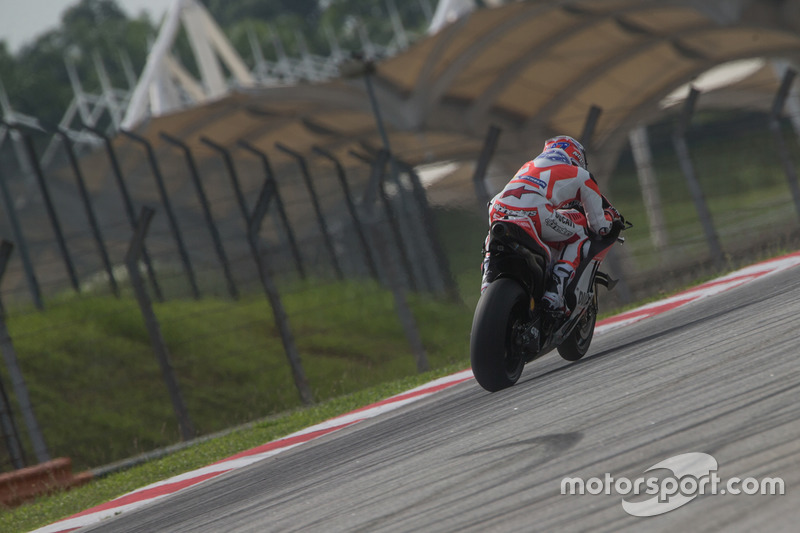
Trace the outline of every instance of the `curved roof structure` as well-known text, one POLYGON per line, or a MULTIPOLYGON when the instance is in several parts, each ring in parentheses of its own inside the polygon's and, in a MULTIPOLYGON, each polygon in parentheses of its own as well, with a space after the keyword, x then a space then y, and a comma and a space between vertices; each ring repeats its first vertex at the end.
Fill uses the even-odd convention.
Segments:
MULTIPOLYGON (((529 0, 474 11, 419 42, 400 55, 378 63, 373 78, 382 115, 389 126, 393 152, 412 164, 451 158, 475 158, 490 124, 502 127, 501 148, 511 152, 527 150, 551 134, 564 133, 581 137, 590 108, 601 110, 589 148, 597 154, 614 153, 626 142, 628 131, 665 113, 659 104, 669 93, 716 65, 739 59, 759 57, 797 61, 800 56, 800 2, 773 0, 580 0, 561 2, 529 0)), ((342 79, 326 83, 242 90, 206 106, 152 119, 142 131, 156 142, 160 130, 186 138, 191 143, 205 136, 228 146, 242 138, 270 152, 277 140, 307 154, 314 144, 342 154, 355 147, 381 148, 363 79, 342 79)), ((778 83, 763 88, 767 102, 778 83)))

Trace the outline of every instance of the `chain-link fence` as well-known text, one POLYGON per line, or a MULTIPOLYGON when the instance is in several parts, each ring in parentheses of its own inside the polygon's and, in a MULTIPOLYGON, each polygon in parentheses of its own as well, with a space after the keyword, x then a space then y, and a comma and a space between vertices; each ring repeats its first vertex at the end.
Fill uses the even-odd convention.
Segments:
MULTIPOLYGON (((465 313, 423 186, 414 169, 384 152, 353 152, 345 162, 320 147, 305 156, 280 143, 267 153, 242 138, 232 149, 207 138, 192 147, 165 132, 157 147, 131 131, 104 141, 99 150, 45 170, 36 165, 36 131, 21 130, 33 173, 5 172, 2 180, 5 211, 1 285, 3 368, 2 427, 6 445, 5 469, 70 454, 79 466, 93 466, 322 399, 352 391, 365 384, 402 374, 457 360, 451 347, 430 354, 423 339, 437 334, 423 324, 425 309, 411 310, 418 293, 429 303, 450 302, 465 313), (160 398, 158 412, 146 412, 154 395, 160 398), (104 426, 121 434, 98 440, 104 426)), ((72 144, 64 135, 65 157, 72 144)))

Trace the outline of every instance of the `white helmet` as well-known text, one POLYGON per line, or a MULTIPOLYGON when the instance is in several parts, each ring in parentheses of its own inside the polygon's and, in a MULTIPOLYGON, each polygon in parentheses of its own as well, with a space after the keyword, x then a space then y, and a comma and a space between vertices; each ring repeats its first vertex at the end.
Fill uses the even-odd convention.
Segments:
POLYGON ((587 161, 585 149, 583 147, 577 140, 569 136, 564 135, 560 135, 545 141, 543 151, 546 151, 552 148, 558 148, 565 151, 573 165, 578 166, 586 170, 587 168, 587 161))

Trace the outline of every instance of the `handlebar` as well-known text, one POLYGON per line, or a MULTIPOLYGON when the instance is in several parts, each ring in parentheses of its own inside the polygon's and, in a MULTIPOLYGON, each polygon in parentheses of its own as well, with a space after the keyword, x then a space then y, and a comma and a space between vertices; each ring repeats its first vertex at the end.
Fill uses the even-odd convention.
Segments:
POLYGON ((602 235, 592 232, 591 232, 590 237, 592 240, 600 242, 605 242, 609 245, 615 241, 621 243, 621 244, 625 242, 625 238, 620 236, 621 232, 630 228, 634 225, 623 218, 621 219, 613 220, 610 231, 606 235, 602 235))

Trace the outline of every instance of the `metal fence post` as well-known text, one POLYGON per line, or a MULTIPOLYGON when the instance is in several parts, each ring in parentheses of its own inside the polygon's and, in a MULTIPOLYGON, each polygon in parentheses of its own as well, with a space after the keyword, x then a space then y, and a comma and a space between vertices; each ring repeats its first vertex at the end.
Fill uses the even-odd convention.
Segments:
POLYGON ((279 292, 269 271, 266 258, 259 252, 258 237, 263 219, 267 211, 268 204, 272 195, 269 192, 269 182, 267 181, 250 218, 248 222, 248 239, 255 255, 262 284, 273 312, 274 321, 279 331, 286 356, 290 366, 294 382, 302 402, 307 405, 313 403, 313 396, 305 374, 289 323, 287 315, 282 303, 279 292))
MULTIPOLYGON (((396 178, 399 173, 397 161, 392 150, 388 134, 381 110, 377 98, 373 81, 373 76, 376 71, 376 64, 372 59, 362 60, 363 74, 366 90, 371 106, 380 138, 381 138, 383 146, 388 155, 388 159, 390 174, 396 178)), ((369 190, 366 195, 369 196, 369 190)))
POLYGON ((32 140, 28 134, 20 132, 27 152, 29 160, 35 175, 44 201, 46 210, 56 238, 58 247, 60 251, 72 286, 75 291, 80 291, 78 277, 66 243, 58 217, 41 167, 38 160, 32 140))
MULTIPOLYGON (((426 353, 421 338, 416 321, 408 304, 405 290, 400 280, 400 275, 397 271, 395 261, 390 255, 384 238, 378 232, 376 223, 372 223, 370 227, 372 238, 378 253, 378 257, 388 285, 392 293, 395 305, 395 309, 415 358, 417 370, 423 372, 429 368, 426 353)), ((385 150, 381 150, 372 166, 373 175, 370 180, 374 180, 378 185, 379 194, 384 201, 384 207, 387 207, 383 183, 387 165, 390 155, 385 150)), ((403 243, 397 232, 393 231, 398 251, 403 261, 410 284, 413 284, 411 272, 407 257, 404 253, 403 243)), ((368 159, 357 153, 351 151, 350 155, 368 163, 368 159)), ((366 206, 370 212, 373 206, 369 202, 366 206)), ((391 219, 389 224, 395 229, 391 219)))
MULTIPOLYGON (((603 110, 600 106, 592 105, 589 110, 586 117, 583 130, 581 134, 580 141, 587 153, 591 153, 593 137, 603 110)), ((608 263, 613 272, 619 273, 620 280, 618 290, 622 302, 627 304, 630 300, 630 290, 626 276, 622 274, 623 268, 623 263, 618 258, 616 253, 611 253, 608 259, 608 263)), ((587 154, 587 168, 589 158, 587 154)))
POLYGON ((373 278, 378 279, 378 270, 364 231, 363 226, 357 212, 344 169, 339 160, 329 152, 315 145, 312 150, 333 163, 339 180, 343 190, 346 205, 349 213, 353 221, 354 226, 363 251, 368 268, 373 278))
MULTIPOLYGON (((369 182, 377 185, 377 194, 382 203, 388 224, 392 233, 393 238, 410 287, 412 291, 418 291, 418 286, 404 240, 397 223, 397 219, 385 189, 386 164, 392 159, 390 154, 384 150, 380 150, 376 158, 372 160, 368 157, 353 151, 348 152, 354 157, 372 166, 372 172, 369 182)), ((371 211, 372 202, 367 201, 365 191, 365 206, 371 211)), ((373 233, 376 246, 381 237, 375 234, 373 223, 373 233)), ((388 280, 390 284, 393 280, 388 280)))
POLYGON ((580 142, 584 147, 587 152, 590 150, 594 134, 599 118, 602 113, 602 108, 593 104, 588 111, 583 130, 580 137, 580 142))
POLYGON ((200 141, 219 153, 222 157, 225 166, 232 184, 236 199, 246 225, 248 217, 248 208, 233 161, 230 151, 221 145, 202 135, 200 141))
POLYGON ((26 460, 19 435, 19 431, 14 420, 13 414, 9 398, 2 380, 0 380, 0 430, 8 452, 12 464, 15 469, 20 469, 26 467, 26 460))
POLYGON ((325 245, 331 257, 332 262, 336 275, 339 279, 343 279, 343 274, 327 224, 326 220, 324 216, 306 163, 305 157, 277 141, 274 146, 281 151, 293 157, 297 162, 299 167, 312 202, 312 206, 315 212, 319 227, 325 242, 325 245))
POLYGON ((387 274, 395 305, 395 309, 415 359, 417 371, 421 373, 430 369, 424 345, 419 330, 417 322, 408 303, 406 293, 398 277, 394 261, 388 255, 385 239, 377 238, 375 240, 383 267, 387 274))
POLYGON ((775 96, 769 119, 769 128, 773 136, 792 196, 798 216, 800 216, 800 185, 798 185, 798 176, 787 147, 781 129, 780 119, 783 112, 784 106, 793 82, 796 76, 796 71, 787 68, 778 91, 775 96))
POLYGON ((159 133, 163 139, 183 150, 191 178, 193 182, 205 220, 212 238, 216 253, 221 264, 230 296, 234 299, 238 299, 239 294, 232 274, 229 261, 225 252, 219 232, 212 215, 207 197, 199 175, 193 155, 189 147, 182 141, 164 132, 159 133))
POLYGON ((385 182, 382 191, 390 203, 394 198, 396 207, 393 212, 395 219, 395 225, 402 236, 411 265, 414 271, 418 291, 426 290, 431 293, 437 292, 437 269, 433 257, 424 251, 420 245, 424 241, 418 237, 425 231, 421 216, 415 210, 415 199, 413 195, 413 183, 411 187, 412 191, 409 198, 409 189, 402 180, 400 160, 394 157, 395 172, 390 172, 388 177, 397 189, 396 194, 389 196, 385 182))
POLYGON ((5 274, 10 256, 13 249, 13 244, 10 242, 3 239, 0 243, 0 315, 4 314, 5 312, 2 295, 2 279, 5 274))
MULTIPOLYGON (((117 156, 112 143, 108 136, 100 130, 84 124, 83 128, 89 131, 99 137, 103 140, 112 169, 113 174, 123 200, 123 206, 129 223, 132 230, 135 231, 137 226, 137 220, 131 197, 124 180, 117 156)), ((150 282, 157 300, 163 303, 164 299, 149 256, 146 247, 142 247, 142 259, 145 264, 150 282)))
MULTIPOLYGON (((32 444, 34 453, 39 463, 49 461, 51 458, 34 412, 25 381, 19 365, 13 342, 8 331, 4 312, 0 312, 0 347, 17 401, 32 444)), ((0 244, 0 258, 2 258, 2 265, 0 271, 4 271, 6 262, 13 248, 12 243, 3 240, 0 244)))
POLYGON ((686 137, 686 132, 689 126, 699 92, 696 88, 692 88, 686 100, 682 114, 676 125, 672 138, 674 147, 676 151, 681 169, 685 177, 703 228, 715 267, 719 269, 724 266, 724 254, 714 227, 712 218, 706 202, 705 197, 695 174, 689 153, 686 137))
POLYGON ((35 272, 21 228, 14 203, 13 199, 4 177, 0 175, 0 196, 2 196, 5 209, 11 228, 13 236, 18 245, 28 287, 35 306, 39 310, 43 310, 44 308, 40 287, 35 272))
POLYGON ((495 125, 491 125, 488 130, 482 149, 476 164, 473 176, 473 182, 476 196, 481 207, 485 208, 491 199, 485 180, 488 168, 497 146, 502 129, 495 125))
MULTIPOLYGON (((0 427, 12 464, 16 470, 24 467, 26 463, 18 429, 15 422, 11 405, 3 382, 0 379, 0 427)), ((13 246, 10 242, 3 240, 0 244, 0 282, 2 281, 13 246)), ((3 306, 2 297, 0 294, 0 321, 4 322, 5 318, 5 310, 3 306)))
POLYGON ((194 298, 199 299, 200 295, 194 271, 179 228, 164 182, 153 148, 150 142, 146 139, 130 131, 120 129, 120 132, 127 137, 143 146, 147 154, 149 163, 155 179, 168 220, 171 231, 176 242, 183 267, 188 279, 194 298))
MULTIPOLYGON (((415 358, 418 372, 423 372, 429 368, 427 357, 416 320, 408 304, 405 288, 400 281, 401 274, 397 271, 395 260, 390 255, 386 240, 382 235, 378 233, 377 220, 368 226, 378 255, 378 259, 387 284, 393 295, 395 309, 415 358)), ((391 156, 386 150, 380 150, 375 160, 372 164, 372 174, 369 182, 378 184, 378 191, 386 208, 386 196, 383 185, 387 164, 391 156)), ((404 261, 409 284, 413 284, 411 271, 405 255, 402 239, 397 232, 393 231, 398 252, 404 261)), ((350 150, 350 155, 364 162, 370 163, 369 158, 350 150)), ((373 202, 367 202, 365 207, 372 220, 373 202)), ((389 224, 395 229, 390 217, 389 224)))
MULTIPOLYGON (((392 153, 375 94, 371 76, 374 72, 375 67, 373 61, 361 61, 361 66, 368 94, 372 107, 379 133, 382 139, 385 149, 375 162, 373 178, 377 178, 377 182, 370 180, 365 193, 366 204, 371 206, 371 185, 377 185, 379 193, 384 201, 384 206, 390 209, 384 188, 385 167, 388 161, 393 176, 398 177, 398 164, 392 153)), ((383 239, 377 238, 376 243, 379 249, 379 255, 385 264, 390 284, 394 293, 397 310, 415 354, 418 371, 424 371, 428 366, 427 359, 413 317, 408 307, 402 287, 398 285, 393 262, 385 254, 385 243, 383 239)), ((406 265, 410 283, 413 283, 413 274, 410 265, 406 265)), ((402 238, 398 237, 398 247, 402 255, 406 254, 403 248, 402 238)), ((350 153, 363 160, 357 153, 350 153)))
MULTIPOLYGON (((283 202, 277 182, 275 178, 268 158, 266 154, 251 144, 244 140, 239 140, 238 145, 247 151, 257 156, 261 160, 265 175, 265 186, 272 183, 272 188, 275 196, 276 206, 278 210, 278 214, 284 227, 293 257, 299 274, 302 280, 306 280, 306 275, 301 254, 293 231, 284 207, 283 202)), ((249 214, 245 212, 245 221, 249 228, 250 219, 249 214)))
POLYGON ((410 165, 401 162, 401 166, 405 168, 410 177, 413 188, 413 194, 421 212, 426 233, 441 277, 444 283, 448 298, 455 303, 464 305, 459 290, 451 269, 448 258, 443 245, 439 237, 438 228, 433 212, 428 202, 425 190, 418 175, 410 165))
POLYGON ((139 262, 143 245, 150 223, 155 212, 152 208, 142 207, 138 227, 132 238, 125 258, 125 262, 134 291, 137 302, 150 338, 152 347, 160 368, 171 399, 172 405, 177 418, 180 432, 183 440, 189 440, 196 434, 181 394, 177 380, 170 359, 168 349, 162 335, 160 325, 153 310, 151 301, 139 271, 139 262))
POLYGON ((668 241, 666 227, 663 216, 662 205, 653 164, 648 133, 646 125, 641 125, 629 131, 629 141, 637 172, 637 176, 649 223, 651 240, 658 251, 663 251, 666 247, 668 241))
POLYGON ((112 291, 115 296, 119 297, 119 287, 115 278, 107 249, 104 242, 95 211, 92 204, 85 180, 76 156, 72 142, 67 133, 60 128, 56 128, 55 133, 61 138, 77 183, 80 197, 87 215, 90 227, 100 255, 103 266, 109 278, 109 282, 112 291))

